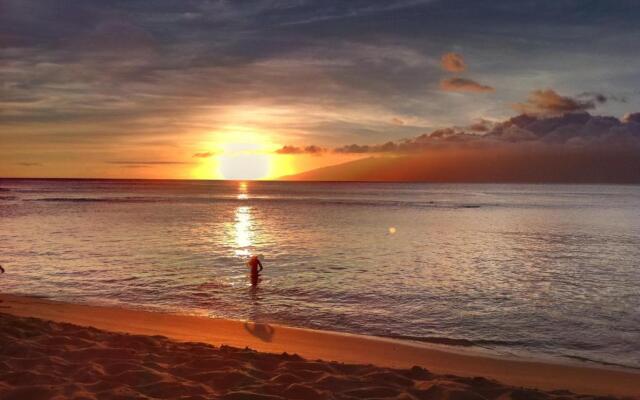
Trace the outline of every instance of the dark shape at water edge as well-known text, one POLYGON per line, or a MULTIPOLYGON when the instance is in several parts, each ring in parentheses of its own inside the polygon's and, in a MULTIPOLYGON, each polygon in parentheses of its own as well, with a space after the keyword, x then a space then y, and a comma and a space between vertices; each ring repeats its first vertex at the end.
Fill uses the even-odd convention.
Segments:
POLYGON ((271 325, 262 323, 250 322, 244 322, 244 329, 252 335, 265 342, 271 342, 273 337, 275 333, 275 329, 271 325))
POLYGON ((397 157, 371 157, 284 177, 283 180, 336 181, 353 181, 463 183, 588 183, 634 184, 640 183, 640 152, 635 149, 583 149, 541 148, 521 148, 474 149, 458 150, 442 150, 397 157))

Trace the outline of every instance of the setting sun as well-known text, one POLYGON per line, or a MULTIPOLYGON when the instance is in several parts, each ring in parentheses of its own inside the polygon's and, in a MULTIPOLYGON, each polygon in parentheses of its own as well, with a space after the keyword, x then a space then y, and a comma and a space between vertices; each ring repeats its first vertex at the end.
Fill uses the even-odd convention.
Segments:
POLYGON ((262 154, 239 154, 237 155, 228 155, 219 157, 219 170, 220 174, 224 179, 235 180, 258 180, 267 178, 269 174, 270 166, 269 156, 262 154))

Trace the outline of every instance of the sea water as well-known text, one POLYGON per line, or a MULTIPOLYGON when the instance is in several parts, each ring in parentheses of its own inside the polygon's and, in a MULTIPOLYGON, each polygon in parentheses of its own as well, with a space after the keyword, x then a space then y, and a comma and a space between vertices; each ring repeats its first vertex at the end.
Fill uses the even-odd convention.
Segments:
POLYGON ((386 183, 306 183, 284 182, 71 180, 4 180, 0 180, 0 262, 8 272, 0 276, 1 292, 44 296, 58 300, 222 317, 485 348, 504 354, 536 354, 564 360, 585 360, 640 369, 640 186, 386 183), (251 254, 262 254, 265 270, 257 287, 251 286, 245 261, 251 254))

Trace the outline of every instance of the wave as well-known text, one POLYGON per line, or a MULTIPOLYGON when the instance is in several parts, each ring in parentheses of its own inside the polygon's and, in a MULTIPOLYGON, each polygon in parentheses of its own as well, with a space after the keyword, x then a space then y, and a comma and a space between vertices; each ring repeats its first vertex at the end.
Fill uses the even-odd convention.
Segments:
POLYGON ((465 339, 459 339, 443 337, 421 337, 417 336, 395 335, 386 335, 382 337, 394 339, 416 341, 428 343, 449 345, 450 346, 455 346, 470 347, 475 346, 475 342, 465 339))
POLYGON ((129 198, 87 198, 76 197, 72 198, 50 198, 28 199, 23 199, 23 201, 44 202, 62 202, 83 203, 100 202, 111 203, 134 202, 138 202, 142 203, 151 202, 160 202, 164 201, 161 199, 153 200, 155 199, 133 197, 129 198))
MULTIPOLYGON (((394 335, 384 335, 383 337, 394 339, 405 340, 459 347, 511 347, 517 349, 521 349, 531 344, 521 341, 484 340, 473 340, 454 338, 431 336, 421 337, 423 336, 394 335)), ((640 366, 636 366, 628 364, 614 362, 570 354, 559 353, 557 356, 600 365, 614 367, 636 370, 640 370, 640 366)))
POLYGON ((627 364, 620 363, 616 363, 608 361, 599 360, 581 356, 564 354, 562 356, 580 361, 598 364, 608 366, 623 368, 636 370, 640 370, 640 367, 627 364))
POLYGON ((421 336, 399 335, 384 335, 384 337, 395 339, 414 341, 437 344, 442 344, 452 346, 471 347, 476 346, 480 347, 487 346, 495 346, 514 347, 526 345, 526 343, 518 341, 485 340, 474 340, 455 338, 432 336, 421 336))
POLYGON ((325 205, 354 206, 381 207, 402 207, 425 208, 439 208, 472 209, 490 206, 495 208, 498 204, 465 204, 447 203, 431 201, 413 201, 391 200, 334 199, 301 197, 297 198, 293 197, 286 198, 280 197, 256 197, 245 199, 239 199, 235 196, 217 197, 144 197, 133 196, 135 197, 50 197, 30 199, 23 199, 24 201, 43 202, 61 202, 84 203, 98 202, 109 203, 218 203, 225 202, 250 205, 255 203, 270 202, 281 203, 325 205))

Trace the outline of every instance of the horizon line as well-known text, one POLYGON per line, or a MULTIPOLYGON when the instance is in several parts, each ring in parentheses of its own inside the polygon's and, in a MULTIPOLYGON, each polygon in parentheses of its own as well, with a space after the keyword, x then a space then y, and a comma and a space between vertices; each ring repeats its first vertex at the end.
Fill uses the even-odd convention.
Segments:
POLYGON ((551 181, 547 182, 543 181, 534 182, 526 181, 445 181, 379 180, 303 180, 281 179, 195 179, 173 178, 98 178, 76 177, 0 177, 0 181, 5 180, 31 180, 72 181, 156 181, 211 182, 261 182, 314 183, 381 183, 396 184, 400 183, 415 184, 421 183, 424 184, 516 184, 539 185, 607 185, 630 186, 639 186, 640 182, 587 182, 565 181, 551 181))

